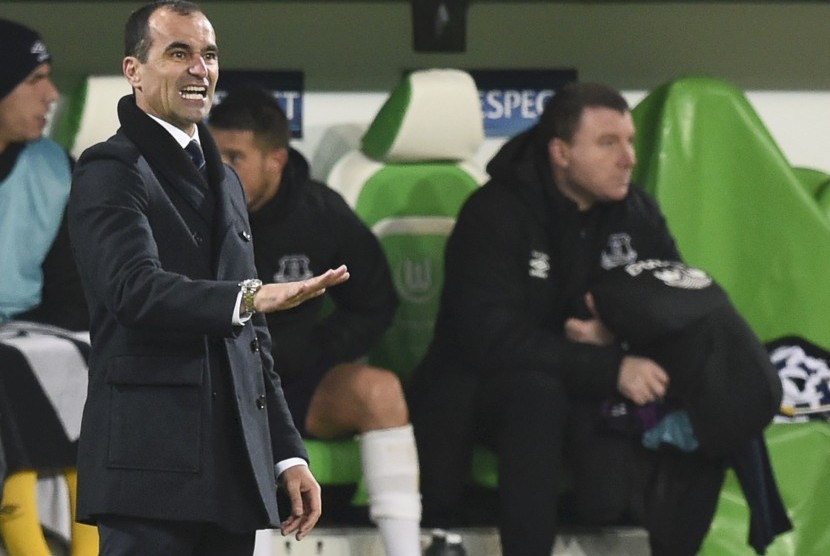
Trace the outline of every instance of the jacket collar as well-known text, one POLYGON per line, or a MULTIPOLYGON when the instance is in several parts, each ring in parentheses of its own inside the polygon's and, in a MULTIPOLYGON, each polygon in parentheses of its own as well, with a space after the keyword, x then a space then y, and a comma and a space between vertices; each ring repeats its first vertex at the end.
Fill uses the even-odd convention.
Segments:
MULTIPOLYGON (((137 107, 134 95, 126 95, 118 102, 118 114, 122 131, 146 159, 158 177, 177 189, 194 209, 201 213, 200 207, 204 206, 206 187, 211 187, 221 206, 225 206, 228 201, 222 186, 226 171, 217 147, 205 125, 198 122, 200 142, 205 158, 209 184, 205 181, 193 165, 188 155, 165 129, 137 107)), ((213 215, 204 215, 210 220, 213 215)))
MULTIPOLYGON (((199 173, 191 164, 188 156, 169 133, 137 107, 134 95, 126 95, 118 102, 118 115, 123 131, 132 142, 137 145, 142 154, 146 157, 152 166, 175 182, 185 175, 189 178, 201 180, 199 173)), ((206 162, 209 180, 212 185, 220 184, 225 175, 225 168, 217 148, 206 126, 202 122, 198 123, 200 141, 206 162)))

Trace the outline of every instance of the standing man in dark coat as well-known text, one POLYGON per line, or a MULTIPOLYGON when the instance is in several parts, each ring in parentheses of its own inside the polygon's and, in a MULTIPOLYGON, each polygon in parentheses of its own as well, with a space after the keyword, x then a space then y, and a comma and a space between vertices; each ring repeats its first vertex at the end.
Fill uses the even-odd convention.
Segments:
POLYGON ((349 278, 345 266, 293 284, 260 284, 256 275, 243 190, 235 173, 224 165, 203 121, 210 108, 218 75, 218 53, 213 26, 195 3, 170 0, 139 7, 126 22, 123 72, 134 91, 119 102, 120 129, 112 138, 87 150, 77 162, 69 205, 70 236, 90 307, 92 344, 89 393, 84 413, 79 451, 79 520, 98 524, 102 554, 207 555, 252 553, 256 529, 278 525, 277 476, 292 505, 281 525, 283 533, 305 537, 320 516, 320 489, 307 467, 305 450, 288 412, 270 354, 270 340, 263 313, 292 307, 349 278))
POLYGON ((363 478, 368 496, 370 518, 377 526, 388 556, 420 556, 420 504, 417 449, 401 384, 394 372, 362 362, 391 323, 398 301, 386 259, 378 240, 338 194, 324 184, 310 179, 308 165, 303 156, 289 146, 289 124, 285 114, 269 92, 256 86, 234 89, 211 112, 209 125, 223 158, 238 172, 245 191, 254 240, 256 268, 262 277, 286 283, 304 279, 323 269, 346 264, 350 270, 350 281, 299 307, 266 316, 273 339, 273 355, 282 378, 285 395, 296 426, 302 435, 325 440, 358 437, 363 478))

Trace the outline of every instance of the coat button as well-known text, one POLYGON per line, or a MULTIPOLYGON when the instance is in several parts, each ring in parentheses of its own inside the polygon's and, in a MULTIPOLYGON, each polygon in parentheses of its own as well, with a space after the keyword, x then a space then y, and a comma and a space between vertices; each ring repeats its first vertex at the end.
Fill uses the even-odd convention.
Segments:
POLYGON ((256 406, 259 410, 263 410, 265 407, 265 397, 266 396, 262 395, 257 398, 256 402, 256 406))
POLYGON ((243 230, 239 232, 239 236, 245 241, 250 242, 252 237, 250 233, 246 230, 243 230))
POLYGON ((260 349, 258 339, 255 339, 251 341, 250 346, 251 351, 255 353, 259 352, 260 349))

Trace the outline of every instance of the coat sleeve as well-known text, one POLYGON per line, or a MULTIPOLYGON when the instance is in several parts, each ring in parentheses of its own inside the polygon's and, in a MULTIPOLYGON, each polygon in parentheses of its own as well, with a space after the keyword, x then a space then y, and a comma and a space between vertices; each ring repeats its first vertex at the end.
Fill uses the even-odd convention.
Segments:
POLYGON ((75 169, 69 205, 69 228, 73 251, 88 295, 94 295, 122 325, 141 329, 177 331, 201 335, 232 336, 235 332, 230 313, 238 291, 237 283, 206 280, 192 280, 185 275, 164 269, 160 261, 157 241, 181 242, 182 257, 187 257, 189 235, 171 203, 160 202, 152 196, 163 194, 146 185, 135 166, 114 156, 90 156, 86 160, 83 156, 75 169))

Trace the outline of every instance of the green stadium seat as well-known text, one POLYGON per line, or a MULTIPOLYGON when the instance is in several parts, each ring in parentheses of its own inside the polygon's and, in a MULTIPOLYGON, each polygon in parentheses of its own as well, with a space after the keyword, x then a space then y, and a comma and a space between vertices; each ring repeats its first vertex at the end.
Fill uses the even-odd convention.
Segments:
MULTIPOLYGON (((706 270, 726 289, 733 303, 762 341, 768 343, 784 338, 798 338, 830 352, 830 321, 827 317, 830 295, 830 237, 830 201, 826 176, 821 172, 791 166, 742 91, 730 84, 711 77, 690 77, 673 81, 654 90, 632 110, 637 130, 636 148, 639 160, 634 179, 658 199, 684 258, 692 265, 706 270)), ((768 555, 830 554, 830 536, 825 522, 830 507, 827 476, 827 423, 774 423, 765 432, 771 460, 783 498, 795 530, 779 537, 767 550, 768 555)), ((721 494, 718 510, 700 555, 755 554, 747 544, 748 511, 742 494, 731 473, 721 494)))
POLYGON ((76 159, 84 150, 95 143, 108 139, 120 127, 117 112, 117 104, 121 97, 131 93, 131 87, 123 75, 94 75, 85 77, 72 93, 65 101, 58 115, 52 138, 69 150, 76 159))
MULTIPOLYGON (((334 189, 341 193, 356 213, 377 235, 387 256, 401 303, 394 322, 377 347, 368 357, 370 363, 395 371, 404 382, 424 354, 431 339, 443 282, 443 259, 444 245, 463 202, 486 178, 486 174, 471 161, 484 139, 483 120, 477 88, 468 73, 453 69, 430 69, 411 72, 391 93, 362 137, 360 149, 349 151, 333 165, 326 181, 334 189)), ((312 453, 312 469, 323 486, 329 478, 339 480, 350 470, 353 481, 360 481, 359 450, 356 442, 336 443, 310 440, 306 443, 312 453), (344 470, 329 469, 328 461, 332 463, 344 470)))
POLYGON ((794 167, 793 171, 806 192, 815 200, 821 212, 830 219, 830 175, 823 171, 811 168, 799 167, 794 167))

